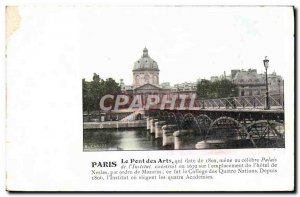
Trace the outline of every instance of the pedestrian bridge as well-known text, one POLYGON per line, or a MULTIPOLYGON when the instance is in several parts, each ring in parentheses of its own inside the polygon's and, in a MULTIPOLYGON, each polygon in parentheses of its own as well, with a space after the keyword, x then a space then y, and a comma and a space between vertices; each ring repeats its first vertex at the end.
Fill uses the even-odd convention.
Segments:
MULTIPOLYGON (((266 108, 266 96, 264 95, 258 95, 254 96, 249 96, 231 97, 227 98, 207 99, 198 100, 194 103, 196 108, 207 109, 262 109, 266 108)), ((284 99, 282 94, 273 94, 269 96, 269 103, 270 109, 276 110, 280 109, 284 110, 284 99)))
POLYGON ((155 136, 160 136, 164 138, 165 146, 169 143, 174 143, 175 149, 184 149, 184 143, 198 142, 194 146, 199 149, 204 148, 218 147, 235 148, 281 148, 285 147, 284 107, 283 96, 279 95, 271 95, 269 99, 270 103, 270 109, 265 110, 265 96, 259 96, 236 97, 216 99, 197 100, 198 106, 188 110, 172 109, 149 109, 145 114, 147 118, 148 126, 151 133, 157 130, 151 130, 151 125, 156 126, 161 134, 155 134, 155 136))

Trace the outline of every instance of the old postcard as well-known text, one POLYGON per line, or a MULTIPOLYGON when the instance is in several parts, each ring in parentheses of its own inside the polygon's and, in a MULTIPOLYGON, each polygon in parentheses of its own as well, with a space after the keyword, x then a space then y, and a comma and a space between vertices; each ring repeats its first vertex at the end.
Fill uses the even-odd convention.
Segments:
POLYGON ((6 17, 7 135, 6 143, 7 157, 7 190, 12 191, 166 191, 170 192, 197 191, 294 191, 294 185, 294 35, 294 8, 290 6, 191 6, 187 5, 139 6, 119 6, 97 5, 89 6, 34 5, 30 6, 6 6, 6 17))

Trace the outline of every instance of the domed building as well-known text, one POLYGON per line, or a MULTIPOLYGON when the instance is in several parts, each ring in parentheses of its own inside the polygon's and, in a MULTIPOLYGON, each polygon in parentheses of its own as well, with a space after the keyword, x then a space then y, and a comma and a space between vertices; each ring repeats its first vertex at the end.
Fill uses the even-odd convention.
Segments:
MULTIPOLYGON (((147 47, 144 47, 142 56, 138 60, 134 62, 132 73, 133 75, 133 80, 132 85, 125 85, 124 80, 120 78, 120 84, 122 93, 132 96, 136 95, 140 95, 142 100, 143 105, 148 102, 148 96, 155 95, 159 96, 161 102, 164 96, 168 99, 168 103, 174 96, 178 97, 180 92, 181 95, 185 94, 187 99, 191 98, 195 94, 195 90, 187 89, 184 85, 184 88, 176 87, 172 87, 169 82, 165 82, 160 84, 160 80, 159 75, 160 71, 157 62, 149 56, 147 47)), ((169 103, 165 106, 170 105, 169 103)), ((176 104, 179 105, 179 103, 176 104)))
POLYGON ((159 86, 159 70, 157 62, 151 58, 148 54, 148 49, 145 47, 143 51, 143 54, 141 58, 137 60, 134 64, 133 73, 133 88, 136 88, 142 86, 146 84, 150 84, 155 86, 159 86))
POLYGON ((134 62, 133 71, 132 69, 133 76, 133 80, 132 85, 125 85, 123 78, 120 82, 122 92, 131 95, 137 94, 146 96, 151 94, 162 95, 170 95, 179 93, 188 95, 195 94, 195 85, 191 84, 191 88, 187 87, 188 83, 180 84, 176 84, 179 86, 171 86, 169 82, 160 83, 159 75, 160 71, 157 62, 149 56, 147 47, 144 47, 142 56, 138 60, 134 62))

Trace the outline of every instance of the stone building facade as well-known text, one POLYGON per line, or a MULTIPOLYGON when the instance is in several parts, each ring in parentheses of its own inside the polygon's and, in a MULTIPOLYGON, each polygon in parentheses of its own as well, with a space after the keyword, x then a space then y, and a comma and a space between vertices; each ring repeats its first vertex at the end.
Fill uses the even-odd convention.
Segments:
MULTIPOLYGON (((231 72, 232 82, 238 86, 239 90, 239 96, 248 96, 261 95, 266 94, 266 81, 265 74, 258 74, 256 69, 250 69, 246 70, 232 70, 231 72)), ((268 74, 268 82, 269 94, 279 94, 283 93, 283 84, 284 82, 281 76, 277 75, 274 71, 272 74, 268 74)))
POLYGON ((167 82, 160 84, 159 83, 160 80, 159 75, 160 70, 156 61, 150 57, 148 53, 148 49, 146 47, 143 49, 143 53, 142 57, 135 62, 132 72, 133 76, 133 81, 132 85, 125 85, 123 80, 120 81, 122 92, 128 94, 133 95, 137 95, 135 94, 142 95, 144 99, 149 95, 157 95, 161 96, 166 95, 170 98, 174 95, 182 94, 186 95, 190 98, 195 93, 196 83, 187 83, 179 84, 175 87, 173 87, 167 82))
POLYGON ((250 69, 246 70, 233 70, 232 75, 232 82, 238 86, 239 92, 239 96, 247 96, 260 95, 265 93, 266 91, 265 81, 263 77, 259 74, 258 74, 256 69, 250 69))
POLYGON ((146 48, 144 48, 142 57, 134 63, 133 74, 133 88, 136 88, 142 86, 146 84, 151 84, 155 86, 159 86, 159 69, 156 61, 151 58, 148 54, 148 49, 146 48))
POLYGON ((272 74, 268 74, 269 93, 272 94, 282 94, 284 90, 284 82, 283 78, 279 75, 277 75, 274 71, 272 74))
POLYGON ((126 93, 133 94, 142 94, 146 96, 149 94, 169 94, 171 90, 169 87, 161 87, 159 84, 159 73, 160 71, 157 62, 149 56, 148 51, 149 50, 145 47, 143 50, 143 54, 141 58, 137 60, 134 64, 134 67, 132 71, 133 75, 133 78, 132 89, 127 89, 126 93))

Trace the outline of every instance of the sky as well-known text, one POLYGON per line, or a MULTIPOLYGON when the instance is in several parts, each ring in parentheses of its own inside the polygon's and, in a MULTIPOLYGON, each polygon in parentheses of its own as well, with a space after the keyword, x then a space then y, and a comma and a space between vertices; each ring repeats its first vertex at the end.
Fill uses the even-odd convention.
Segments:
MULTIPOLYGON (((169 82, 173 84, 184 82, 193 82, 200 78, 208 79, 212 76, 221 75, 225 72, 229 75, 231 69, 256 69, 260 73, 264 72, 263 60, 266 55, 270 59, 269 73, 275 71, 284 78, 288 75, 284 65, 290 62, 293 44, 293 16, 292 9, 285 7, 196 7, 190 6, 186 7, 142 6, 129 7, 99 6, 87 6, 83 7, 52 8, 38 9, 29 7, 21 9, 22 19, 31 21, 24 24, 32 24, 27 27, 30 32, 34 31, 40 33, 44 43, 46 37, 51 42, 60 36, 62 46, 56 46, 64 49, 62 60, 66 57, 74 57, 80 66, 80 77, 92 80, 93 73, 99 74, 101 78, 111 77, 118 81, 122 78, 128 86, 132 83, 132 71, 134 63, 141 57, 143 48, 147 47, 150 55, 158 64, 160 71, 160 82, 169 82), (57 37, 51 39, 53 35, 57 37)), ((25 26, 22 31, 27 31, 25 26)))

